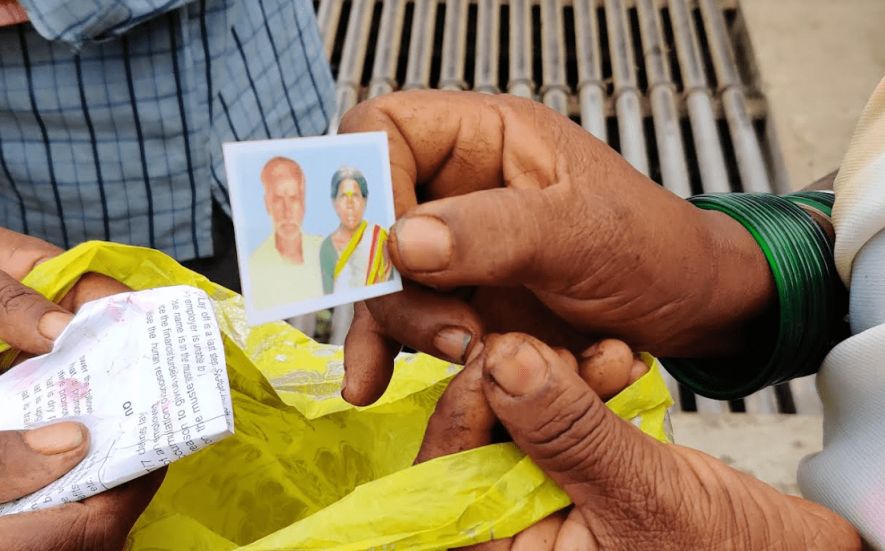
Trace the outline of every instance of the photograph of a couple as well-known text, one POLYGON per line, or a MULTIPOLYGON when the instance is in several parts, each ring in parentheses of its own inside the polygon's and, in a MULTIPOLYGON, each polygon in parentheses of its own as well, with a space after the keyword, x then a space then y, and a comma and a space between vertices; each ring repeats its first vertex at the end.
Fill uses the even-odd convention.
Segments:
POLYGON ((225 144, 225 157, 231 192, 241 275, 249 322, 256 324, 290 317, 401 290, 401 283, 392 266, 386 247, 387 231, 394 219, 386 136, 382 133, 289 140, 278 140, 225 144))

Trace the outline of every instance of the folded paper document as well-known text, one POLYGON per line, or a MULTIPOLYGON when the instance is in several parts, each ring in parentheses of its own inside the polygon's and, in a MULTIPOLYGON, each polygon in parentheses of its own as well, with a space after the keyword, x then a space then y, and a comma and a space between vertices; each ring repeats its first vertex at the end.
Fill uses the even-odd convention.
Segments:
POLYGON ((201 290, 183 285, 117 295, 85 304, 56 341, 51 353, 22 362, 0 377, 0 430, 30 429, 63 419, 80 421, 90 429, 91 443, 88 456, 65 476, 32 494, 0 506, 0 515, 36 510, 87 498, 162 467, 233 434, 234 425, 228 376, 220 331, 208 296, 201 290))

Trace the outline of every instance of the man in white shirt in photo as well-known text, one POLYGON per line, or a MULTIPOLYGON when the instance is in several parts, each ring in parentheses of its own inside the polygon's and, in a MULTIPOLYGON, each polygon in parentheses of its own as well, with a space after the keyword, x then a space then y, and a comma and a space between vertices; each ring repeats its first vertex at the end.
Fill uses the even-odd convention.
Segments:
POLYGON ((306 234, 301 230, 305 214, 306 180, 303 171, 296 161, 283 157, 275 157, 266 163, 261 173, 261 180, 265 194, 265 206, 272 223, 273 231, 252 253, 249 260, 253 307, 257 310, 264 310, 276 306, 322 296, 323 292, 319 260, 322 237, 306 234))

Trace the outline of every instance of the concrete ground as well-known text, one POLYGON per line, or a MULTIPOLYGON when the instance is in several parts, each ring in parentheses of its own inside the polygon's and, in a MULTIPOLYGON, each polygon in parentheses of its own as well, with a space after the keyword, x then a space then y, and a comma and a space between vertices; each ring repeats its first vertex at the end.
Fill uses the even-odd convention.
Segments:
POLYGON ((796 472, 799 461, 807 455, 819 451, 822 446, 821 418, 816 416, 782 415, 750 415, 746 414, 710 415, 691 413, 671 414, 675 440, 679 444, 703 451, 716 457, 732 467, 757 478, 788 494, 801 496, 796 481, 796 472))
POLYGON ((763 91, 767 97, 792 187, 800 188, 837 168, 846 150, 856 122, 872 91, 885 74, 885 3, 881 0, 739 0, 761 75, 763 91))
MULTIPOLYGON (((837 168, 851 138, 855 124, 870 94, 885 73, 885 3, 881 0, 739 0, 761 75, 763 90, 768 99, 778 138, 792 187, 799 188, 837 168)), ((736 468, 754 476, 788 493, 799 495, 795 473, 801 458, 822 448, 821 418, 813 416, 751 416, 740 414, 711 417, 694 414, 677 414, 672 418, 676 442, 710 453, 736 468)))

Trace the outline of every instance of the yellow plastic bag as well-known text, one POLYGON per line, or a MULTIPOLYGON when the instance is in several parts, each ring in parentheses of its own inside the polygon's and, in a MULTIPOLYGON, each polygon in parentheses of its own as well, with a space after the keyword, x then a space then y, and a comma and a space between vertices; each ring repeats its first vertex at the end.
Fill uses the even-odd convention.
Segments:
MULTIPOLYGON (((434 405, 459 367, 422 355, 400 355, 390 388, 376 405, 356 409, 339 398, 344 359, 340 348, 316 343, 281 321, 251 329, 246 326, 241 297, 186 269, 158 251, 103 243, 86 243, 38 267, 24 282, 52 299, 60 298, 84 272, 100 272, 138 289, 184 284, 202 288, 211 297, 223 333, 235 415, 236 435, 172 465, 162 487, 129 536, 129 550, 321 550, 444 549, 510 536, 569 503, 567 496, 512 444, 494 445, 412 466, 434 405)), ((643 378, 607 403, 611 409, 659 440, 667 442, 666 410, 672 403, 654 358, 643 356, 652 369, 643 378)))

